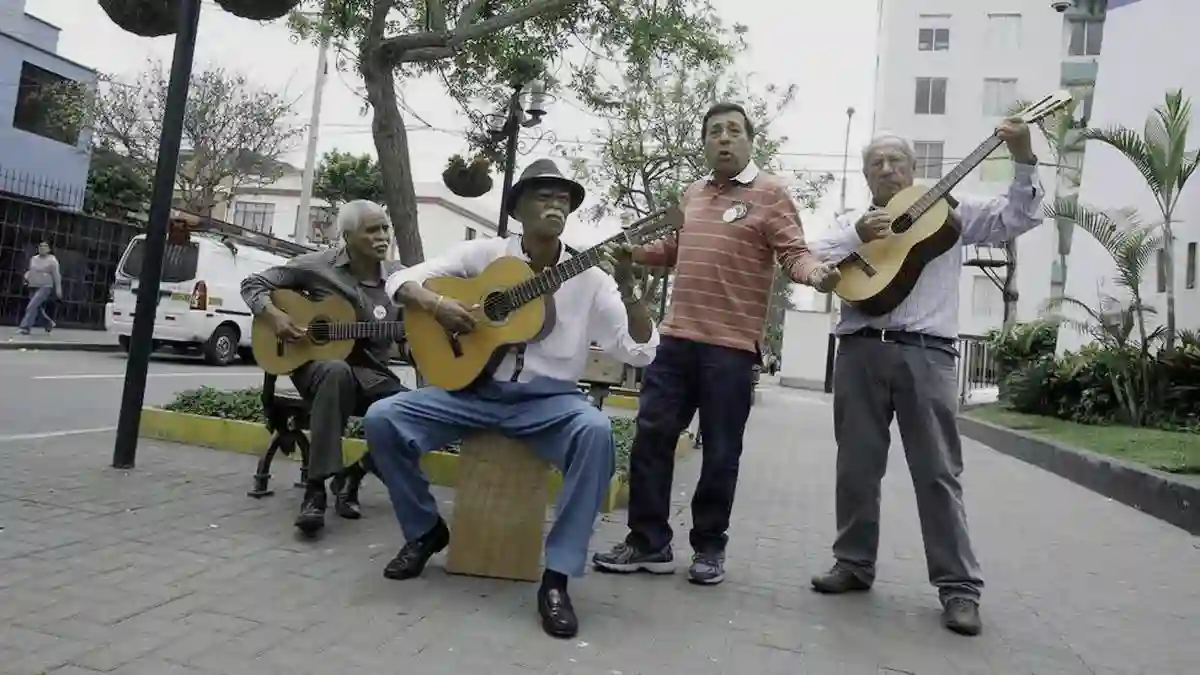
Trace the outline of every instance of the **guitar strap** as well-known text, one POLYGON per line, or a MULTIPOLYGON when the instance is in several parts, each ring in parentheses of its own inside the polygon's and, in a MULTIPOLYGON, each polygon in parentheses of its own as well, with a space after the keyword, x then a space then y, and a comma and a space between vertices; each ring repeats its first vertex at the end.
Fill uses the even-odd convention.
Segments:
POLYGON ((514 359, 514 367, 512 375, 510 379, 511 382, 517 382, 524 366, 525 354, 527 346, 523 343, 522 343, 513 347, 514 359))

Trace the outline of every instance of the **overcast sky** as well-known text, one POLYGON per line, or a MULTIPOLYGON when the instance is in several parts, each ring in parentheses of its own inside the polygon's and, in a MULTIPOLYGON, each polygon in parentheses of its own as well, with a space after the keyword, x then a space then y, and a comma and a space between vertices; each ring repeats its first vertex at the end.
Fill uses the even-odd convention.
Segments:
MULTIPOLYGON (((742 72, 753 73, 754 82, 799 85, 797 101, 777 122, 773 131, 789 138, 780 161, 787 168, 833 172, 840 180, 847 106, 856 107, 850 140, 849 200, 852 204, 866 193, 859 173, 858 150, 869 138, 875 55, 876 0, 787 0, 711 0, 726 22, 748 24, 750 50, 739 59, 742 72)), ((196 58, 197 66, 217 65, 244 72, 257 83, 297 98, 297 123, 308 122, 317 55, 314 45, 293 42, 285 23, 261 24, 225 14, 212 0, 204 0, 196 58)), ((95 0, 27 0, 27 11, 62 28, 59 54, 105 73, 123 76, 137 73, 149 58, 170 61, 174 38, 145 39, 124 32, 110 22, 95 0)), ((403 84, 403 95, 413 111, 436 128, 409 131, 413 171, 418 181, 438 181, 448 156, 467 149, 461 133, 466 121, 435 81, 410 81, 403 84)), ((361 82, 352 72, 332 72, 324 93, 318 153, 333 149, 374 154, 368 118, 362 115, 361 82)), ((561 141, 588 140, 601 123, 568 100, 555 103, 544 123, 561 141)), ((838 205, 838 185, 833 185, 819 214, 809 217, 809 230, 823 229, 826 214, 838 205)), ((303 142, 284 159, 303 166, 303 142)), ((495 213, 499 200, 498 189, 481 199, 495 213)), ((576 222, 571 229, 589 239, 593 226, 576 222)), ((408 125, 421 125, 421 121, 409 118, 408 125)))

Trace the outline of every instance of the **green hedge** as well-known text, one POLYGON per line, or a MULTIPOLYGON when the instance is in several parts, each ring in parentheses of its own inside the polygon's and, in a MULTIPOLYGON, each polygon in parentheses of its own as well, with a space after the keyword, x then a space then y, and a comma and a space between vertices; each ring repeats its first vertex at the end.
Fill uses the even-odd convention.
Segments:
MULTIPOLYGON (((197 389, 180 392, 173 401, 162 407, 166 410, 218 418, 258 423, 265 423, 261 400, 262 388, 252 388, 237 390, 219 390, 208 386, 197 389)), ((634 420, 626 418, 612 418, 613 433, 617 451, 617 470, 623 476, 626 472, 636 426, 634 420)), ((351 438, 364 438, 360 420, 352 417, 345 436, 351 438)), ((457 451, 457 444, 446 449, 452 452, 457 451)))
POLYGON ((1044 415, 1086 424, 1129 423, 1127 408, 1122 405, 1114 381, 1131 383, 1128 389, 1143 412, 1140 425, 1179 431, 1200 431, 1200 335, 1180 332, 1175 349, 1157 351, 1145 362, 1137 349, 1090 344, 1077 351, 1055 357, 1052 347, 1047 353, 1044 342, 1038 349, 1029 349, 1029 333, 1014 332, 1011 337, 998 337, 1000 349, 1010 370, 1002 371, 1001 401, 1008 407, 1022 413, 1044 415), (1149 401, 1137 392, 1150 391, 1149 401))

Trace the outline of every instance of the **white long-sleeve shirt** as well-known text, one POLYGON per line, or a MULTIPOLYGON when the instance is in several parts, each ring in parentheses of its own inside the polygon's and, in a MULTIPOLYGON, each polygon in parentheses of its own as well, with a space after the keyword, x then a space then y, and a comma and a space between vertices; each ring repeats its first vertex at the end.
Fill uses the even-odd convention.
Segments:
MULTIPOLYGON (((1014 179, 1006 195, 988 199, 962 197, 954 211, 962 226, 960 245, 952 247, 925 267, 910 294, 891 312, 882 316, 870 317, 843 302, 836 334, 845 335, 865 328, 908 331, 949 338, 958 338, 959 294, 963 245, 1002 245, 1043 223, 1042 204, 1044 193, 1037 176, 1037 166, 1014 163, 1014 179)), ((863 212, 851 211, 841 215, 827 231, 809 241, 809 248, 823 262, 842 260, 862 245, 854 226, 863 212)))
MULTIPOLYGON (((653 361, 659 341, 658 331, 653 328, 650 339, 644 343, 637 343, 629 333, 627 312, 614 279, 601 269, 593 267, 565 282, 553 295, 555 310, 555 325, 544 339, 526 346, 521 359, 511 349, 492 375, 496 380, 511 381, 516 370, 516 381, 527 382, 539 376, 576 383, 585 373, 591 342, 620 361, 638 367, 645 367, 653 361)), ((504 256, 513 256, 528 261, 518 236, 506 238, 479 239, 461 243, 442 256, 393 273, 387 278, 386 291, 393 299, 401 286, 410 281, 422 284, 430 278, 450 276, 466 278, 479 274, 493 261, 504 256)), ((563 249, 559 263, 572 257, 563 249)))

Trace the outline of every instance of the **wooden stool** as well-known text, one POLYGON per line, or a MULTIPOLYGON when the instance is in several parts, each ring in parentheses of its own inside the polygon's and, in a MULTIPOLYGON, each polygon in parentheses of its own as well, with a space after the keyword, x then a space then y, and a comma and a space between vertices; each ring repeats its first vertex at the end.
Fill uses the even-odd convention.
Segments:
POLYGON ((461 447, 452 515, 451 537, 446 568, 449 573, 527 581, 540 580, 543 543, 543 530, 549 498, 548 465, 523 443, 495 433, 484 433, 465 438, 461 447))

